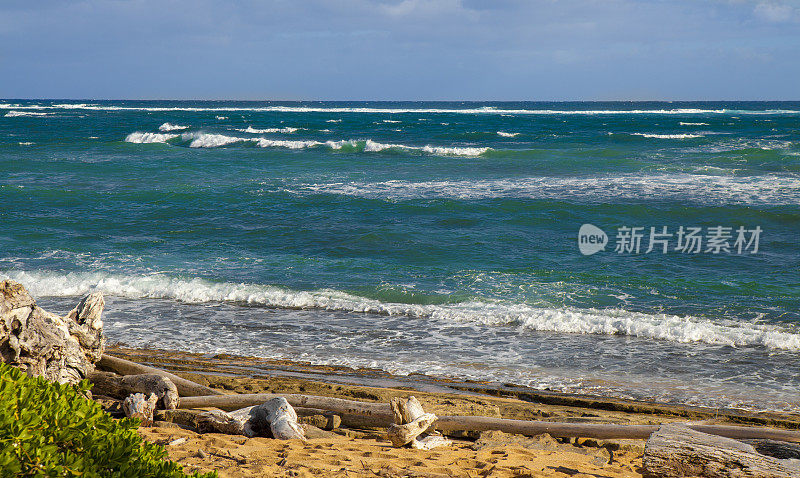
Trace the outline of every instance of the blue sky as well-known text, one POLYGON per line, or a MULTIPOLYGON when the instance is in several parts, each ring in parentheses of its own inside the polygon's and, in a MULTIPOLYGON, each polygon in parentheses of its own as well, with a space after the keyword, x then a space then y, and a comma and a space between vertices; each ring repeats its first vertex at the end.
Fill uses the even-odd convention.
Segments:
POLYGON ((96 0, 74 1, 42 0, 0 0, 0 98, 352 99, 463 100, 775 99, 800 100, 800 0, 503 0, 489 1, 467 0, 292 0, 280 1, 96 0))

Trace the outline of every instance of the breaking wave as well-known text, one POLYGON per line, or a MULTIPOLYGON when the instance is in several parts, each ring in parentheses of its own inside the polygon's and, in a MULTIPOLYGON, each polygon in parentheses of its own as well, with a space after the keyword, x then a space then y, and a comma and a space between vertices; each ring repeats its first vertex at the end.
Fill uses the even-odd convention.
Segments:
POLYGON ((262 192, 287 192, 295 194, 335 194, 376 199, 399 200, 450 198, 468 200, 503 198, 548 199, 578 199, 594 202, 613 200, 624 200, 637 201, 649 198, 664 200, 693 201, 701 203, 782 204, 793 205, 800 202, 800 177, 772 175, 741 177, 700 174, 676 173, 678 174, 624 175, 601 177, 533 177, 486 180, 450 180, 413 182, 401 180, 394 180, 379 182, 343 182, 299 184, 289 187, 265 188, 262 192))
POLYGON ((425 305, 384 302, 334 290, 297 291, 267 285, 225 282, 219 283, 201 279, 179 279, 160 274, 146 275, 126 275, 97 272, 87 273, 64 273, 29 271, 10 271, 0 275, 21 282, 35 296, 74 296, 96 291, 132 299, 143 298, 173 299, 189 303, 227 302, 282 308, 311 309, 408 316, 413 318, 491 326, 512 325, 531 330, 576 334, 625 335, 685 343, 694 342, 733 346, 759 346, 800 352, 800 333, 793 328, 763 323, 741 322, 664 314, 651 314, 615 309, 550 308, 495 301, 475 301, 444 305, 425 305))
POLYGON ((302 128, 291 127, 277 128, 273 128, 257 129, 250 126, 246 128, 240 128, 235 130, 246 133, 258 134, 269 133, 293 133, 297 131, 302 128))
POLYGON ((501 136, 502 137, 514 137, 519 135, 520 133, 517 132, 513 133, 506 132, 502 131, 497 131, 497 135, 501 136))
POLYGON ((179 134, 163 133, 135 132, 130 134, 125 138, 125 142, 136 143, 166 143, 178 138, 192 148, 215 148, 237 143, 252 143, 261 148, 275 148, 302 149, 317 147, 326 147, 337 150, 349 148, 354 151, 369 152, 378 152, 386 150, 394 150, 417 151, 434 155, 467 156, 478 156, 490 150, 488 147, 450 147, 426 145, 422 146, 412 146, 401 144, 388 144, 376 142, 369 139, 365 140, 351 140, 329 141, 322 142, 314 140, 279 140, 263 138, 240 137, 209 133, 187 133, 179 134))
POLYGON ((51 113, 42 112, 26 111, 9 111, 3 116, 8 117, 38 117, 47 116, 51 113))
POLYGON ((163 132, 166 132, 180 130, 184 130, 189 128, 189 126, 185 126, 172 124, 168 122, 166 122, 159 126, 159 130, 163 132))
POLYGON ((179 134, 165 133, 137 132, 135 132, 128 135, 125 139, 126 142, 133 143, 163 143, 180 136, 179 134))
POLYGON ((702 134, 666 134, 644 133, 630 133, 631 135, 645 137, 645 138, 666 139, 685 139, 700 138, 705 136, 702 134))

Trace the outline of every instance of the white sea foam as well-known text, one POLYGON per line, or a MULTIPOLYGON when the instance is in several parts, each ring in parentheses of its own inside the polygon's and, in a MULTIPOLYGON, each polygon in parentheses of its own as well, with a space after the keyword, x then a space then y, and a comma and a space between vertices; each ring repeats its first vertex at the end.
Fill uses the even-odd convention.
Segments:
POLYGON ((139 132, 135 132, 128 135, 125 139, 126 142, 133 143, 164 143, 172 139, 174 139, 180 136, 179 134, 165 133, 139 132))
POLYGON ((182 140, 186 141, 191 140, 188 147, 195 148, 212 148, 219 147, 234 143, 248 140, 249 139, 235 137, 219 134, 206 134, 208 133, 194 134, 190 133, 181 135, 182 140))
POLYGON ((501 131, 497 131, 497 135, 501 136, 502 137, 514 137, 519 135, 521 133, 516 132, 512 133, 501 131))
POLYGON ((322 143, 313 140, 305 141, 299 140, 295 141, 287 140, 275 140, 260 138, 255 142, 258 146, 263 148, 278 147, 293 149, 303 149, 321 145, 322 143))
MULTIPOLYGON (((777 109, 761 110, 708 109, 698 108, 648 109, 618 110, 567 110, 545 109, 503 109, 492 107, 464 108, 460 109, 434 108, 390 108, 356 107, 282 106, 216 107, 167 106, 127 106, 84 104, 75 104, 39 105, 0 104, 0 108, 27 109, 76 109, 110 111, 152 111, 156 112, 179 111, 202 112, 225 112, 244 111, 300 113, 312 112, 327 113, 363 113, 396 114, 408 113, 445 114, 554 115, 624 115, 628 114, 663 115, 731 114, 746 115, 789 115, 800 114, 800 110, 777 109)), ((227 119, 227 116, 217 116, 217 119, 227 119)), ((342 120, 327 120, 334 123, 342 120)))
POLYGON ((432 146, 428 145, 421 147, 410 146, 401 144, 389 144, 376 142, 371 140, 367 140, 364 147, 364 151, 371 152, 375 152, 390 149, 416 150, 432 154, 441 155, 470 156, 478 156, 490 150, 492 148, 484 147, 448 147, 432 146))
POLYGON ((168 122, 164 122, 159 128, 160 131, 165 132, 180 130, 184 130, 189 128, 189 126, 185 126, 172 124, 168 122))
POLYGON ((594 202, 617 200, 637 201, 646 198, 671 199, 715 204, 724 203, 765 204, 797 204, 800 200, 800 177, 795 176, 775 175, 740 177, 704 174, 678 174, 623 175, 602 177, 532 177, 486 180, 450 180, 413 182, 400 180, 377 182, 342 182, 298 184, 290 187, 282 186, 276 189, 264 188, 263 192, 283 191, 298 194, 335 194, 377 199, 398 200, 452 198, 469 200, 503 198, 556 199, 579 199, 594 202))
POLYGON ((733 346, 763 346, 776 349, 800 351, 800 330, 776 325, 663 314, 649 314, 616 309, 545 308, 513 303, 481 301, 444 305, 425 305, 382 302, 334 290, 296 291, 265 285, 241 283, 216 283, 201 279, 179 279, 160 274, 142 275, 116 275, 99 272, 87 273, 64 273, 29 271, 10 271, 0 275, 21 282, 35 296, 74 296, 96 291, 128 298, 158 298, 178 300, 189 303, 219 302, 223 301, 284 308, 316 308, 330 310, 407 316, 440 321, 481 325, 516 325, 525 329, 578 334, 626 335, 686 343, 693 342, 733 346))
POLYGON ((704 137, 704 134, 666 134, 644 133, 629 133, 636 136, 641 136, 646 138, 667 139, 688 139, 704 137))
POLYGON ((254 134, 273 133, 293 133, 297 131, 302 128, 291 127, 277 128, 269 128, 259 129, 248 126, 247 128, 239 129, 235 129, 241 132, 254 134))
POLYGON ((330 120, 326 120, 326 122, 331 123, 338 123, 342 121, 341 119, 328 119, 330 120))
POLYGON ((8 112, 3 116, 8 117, 40 117, 47 116, 51 113, 42 112, 26 111, 12 111, 14 110, 8 112))
POLYGON ((397 149, 411 151, 419 151, 434 155, 471 156, 479 156, 492 148, 482 147, 448 147, 427 145, 423 146, 412 146, 400 144, 388 144, 380 143, 370 140, 346 140, 321 142, 314 140, 281 140, 253 137, 240 137, 209 133, 185 133, 181 134, 161 133, 135 132, 128 135, 124 141, 134 143, 164 143, 176 138, 180 137, 181 141, 188 142, 190 148, 214 148, 242 142, 251 142, 261 148, 274 148, 302 149, 323 146, 338 150, 346 146, 358 149, 363 145, 363 152, 377 152, 389 149, 397 149))
POLYGON ((709 125, 709 123, 699 122, 679 122, 680 125, 687 126, 694 126, 709 125))
POLYGON ((35 144, 34 142, 19 142, 18 144, 21 146, 27 146, 35 144))

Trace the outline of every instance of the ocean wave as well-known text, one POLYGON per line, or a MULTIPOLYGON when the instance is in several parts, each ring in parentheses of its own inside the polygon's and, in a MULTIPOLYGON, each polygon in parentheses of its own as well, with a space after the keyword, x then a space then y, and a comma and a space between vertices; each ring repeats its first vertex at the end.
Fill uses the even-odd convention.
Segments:
MULTIPOLYGON (((274 106, 228 107, 156 106, 124 106, 89 104, 74 104, 36 105, 0 104, 0 108, 19 109, 75 109, 109 111, 142 111, 163 112, 176 111, 199 112, 234 112, 243 111, 266 112, 305 113, 362 113, 395 114, 409 113, 444 114, 553 115, 624 115, 628 114, 647 115, 693 115, 704 114, 777 115, 800 114, 800 110, 775 109, 763 110, 710 109, 702 108, 644 109, 618 110, 613 109, 593 110, 526 109, 504 109, 493 107, 461 108, 394 108, 360 107, 274 106)), ((227 119, 227 117, 218 117, 217 119, 227 119)))
POLYGON ((694 126, 709 125, 709 123, 701 122, 679 122, 679 125, 686 126, 694 126))
POLYGON ((512 133, 500 131, 497 131, 497 135, 501 136, 502 137, 515 137, 519 135, 521 133, 516 132, 512 133))
POLYGON ((179 137, 179 134, 167 133, 138 132, 137 132, 129 134, 125 139, 125 142, 134 143, 164 143, 168 141, 179 137))
POLYGON ((700 138, 705 136, 702 134, 666 134, 644 133, 630 133, 631 135, 645 137, 645 138, 666 139, 687 139, 700 138))
POLYGON ((172 124, 168 122, 166 122, 159 126, 159 130, 163 132, 166 132, 180 130, 184 130, 189 128, 189 126, 185 126, 172 124))
POLYGON ((246 128, 239 128, 235 130, 241 132, 254 134, 275 133, 293 133, 303 128, 290 127, 278 128, 269 128, 259 129, 249 126, 246 128))
POLYGON ((640 201, 644 199, 695 201, 700 203, 787 204, 797 204, 800 200, 800 177, 771 175, 744 177, 724 176, 707 174, 666 173, 646 175, 624 175, 601 177, 535 177, 477 180, 404 181, 311 183, 265 188, 260 192, 286 192, 294 194, 332 194, 377 199, 395 200, 436 199, 440 198, 470 200, 505 198, 544 199, 578 199, 593 202, 616 200, 640 201))
POLYGON ((496 301, 477 301, 443 305, 425 305, 384 302, 334 290, 297 291, 273 286, 230 282, 218 283, 198 278, 182 279, 159 274, 145 275, 110 274, 101 272, 63 273, 40 271, 9 271, 0 275, 20 282, 35 296, 74 296, 96 291, 127 298, 152 298, 177 300, 190 303, 228 302, 283 308, 312 309, 368 313, 489 326, 518 326, 523 329, 575 334, 624 335, 686 343, 695 342, 732 346, 759 346, 800 352, 800 332, 778 325, 637 312, 615 309, 548 308, 496 301))
POLYGON ((26 111, 15 111, 13 110, 8 112, 3 116, 8 117, 40 117, 47 116, 51 113, 42 112, 26 111))
POLYGON ((351 140, 329 141, 322 142, 314 140, 279 140, 263 138, 241 137, 210 133, 187 133, 179 134, 161 133, 135 132, 130 134, 125 138, 125 142, 136 143, 165 143, 180 137, 180 141, 188 142, 190 148, 215 148, 237 143, 250 142, 261 148, 276 148, 303 149, 315 147, 328 147, 335 150, 340 150, 346 147, 350 147, 356 151, 369 152, 376 152, 393 149, 397 150, 418 151, 434 155, 451 156, 478 156, 490 150, 488 147, 450 147, 425 145, 427 146, 412 146, 401 144, 388 144, 376 142, 369 139, 365 140, 351 140))

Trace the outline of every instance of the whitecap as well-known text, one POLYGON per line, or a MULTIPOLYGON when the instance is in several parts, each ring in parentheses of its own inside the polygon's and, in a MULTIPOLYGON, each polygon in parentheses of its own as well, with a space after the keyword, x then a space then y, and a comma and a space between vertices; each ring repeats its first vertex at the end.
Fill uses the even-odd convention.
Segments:
POLYGON ((185 126, 173 124, 166 122, 159 126, 159 130, 163 132, 166 132, 180 130, 184 130, 189 128, 189 126, 185 126))
POLYGON ((615 308, 609 309, 562 307, 536 307, 525 304, 499 301, 476 301, 442 305, 427 305, 384 302, 330 289, 300 291, 253 283, 212 282, 201 278, 187 279, 170 277, 162 274, 140 275, 110 274, 101 272, 65 273, 42 271, 9 271, 0 275, 22 283, 35 296, 76 296, 96 291, 127 298, 154 298, 178 300, 189 303, 226 302, 285 308, 311 308, 421 318, 449 323, 481 324, 488 326, 517 326, 523 329, 575 334, 625 335, 685 343, 696 342, 732 346, 757 346, 795 351, 800 351, 800 334, 796 328, 779 325, 664 314, 651 314, 615 308))

